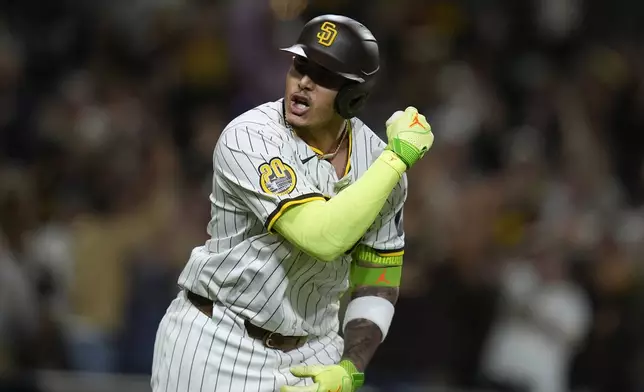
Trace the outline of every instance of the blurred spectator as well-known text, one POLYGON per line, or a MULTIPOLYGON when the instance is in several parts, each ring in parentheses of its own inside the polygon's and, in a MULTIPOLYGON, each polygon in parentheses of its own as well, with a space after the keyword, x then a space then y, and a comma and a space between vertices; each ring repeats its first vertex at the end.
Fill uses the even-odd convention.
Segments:
POLYGON ((643 321, 642 317, 643 295, 639 273, 635 269, 632 257, 621 244, 607 237, 601 244, 583 280, 591 296, 593 307, 593 323, 583 349, 578 356, 573 374, 572 384, 577 387, 585 387, 598 392, 605 392, 618 390, 627 392, 639 390, 641 384, 642 348, 643 343, 641 331, 643 321))
POLYGON ((126 263, 137 247, 152 240, 160 228, 169 225, 168 217, 175 205, 171 179, 175 176, 175 157, 161 146, 153 146, 149 162, 132 162, 133 166, 125 168, 120 167, 128 157, 125 150, 119 160, 103 161, 96 174, 98 197, 112 196, 101 203, 99 210, 77 216, 72 224, 74 243, 74 279, 72 283, 72 301, 74 308, 74 317, 69 325, 69 337, 74 368, 90 371, 114 371, 117 367, 118 353, 114 352, 118 332, 121 326, 126 300, 126 277, 129 269, 126 263), (127 175, 117 170, 129 170, 127 175))
POLYGON ((16 259, 12 257, 9 250, 5 244, 4 238, 0 238, 0 390, 4 390, 3 385, 20 385, 29 380, 30 372, 36 364, 37 358, 34 357, 34 351, 38 337, 39 325, 38 296, 28 275, 16 259))
POLYGON ((486 352, 482 361, 482 373, 492 386, 511 392, 562 392, 568 390, 568 371, 572 357, 576 352, 590 324, 590 304, 582 290, 572 280, 565 255, 556 243, 538 244, 537 254, 528 258, 508 262, 501 275, 501 304, 486 346, 486 352))
POLYGON ((29 182, 21 178, 25 173, 18 170, 6 169, 0 172, 0 390, 4 386, 18 390, 34 390, 32 372, 37 368, 59 367, 64 365, 64 352, 61 348, 60 326, 50 301, 54 283, 49 269, 44 265, 39 265, 29 252, 29 236, 35 225, 34 206, 35 199, 29 182))

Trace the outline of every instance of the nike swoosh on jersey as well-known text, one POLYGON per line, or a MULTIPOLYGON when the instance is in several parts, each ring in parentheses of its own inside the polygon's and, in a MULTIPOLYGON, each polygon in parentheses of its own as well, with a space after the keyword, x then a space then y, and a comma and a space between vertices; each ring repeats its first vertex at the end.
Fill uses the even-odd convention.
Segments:
POLYGON ((308 162, 312 159, 316 157, 316 155, 315 155, 308 157, 304 159, 301 159, 302 164, 306 164, 308 162))

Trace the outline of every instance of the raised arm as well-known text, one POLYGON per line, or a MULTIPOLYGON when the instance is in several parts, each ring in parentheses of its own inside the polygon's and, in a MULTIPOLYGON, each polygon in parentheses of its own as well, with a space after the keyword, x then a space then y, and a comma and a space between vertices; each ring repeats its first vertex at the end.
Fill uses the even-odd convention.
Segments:
MULTIPOLYGON (((336 237, 339 250, 346 251, 362 237, 361 243, 352 252, 354 261, 350 275, 353 292, 343 322, 345 348, 340 363, 330 366, 312 366, 296 367, 290 370, 296 377, 311 377, 315 384, 304 387, 283 386, 280 392, 354 392, 364 384, 364 372, 377 349, 387 335, 394 313, 394 307, 398 297, 402 267, 403 250, 396 247, 404 244, 404 234, 402 230, 402 206, 406 193, 406 183, 398 178, 386 178, 387 186, 369 183, 370 179, 353 184, 328 202, 318 203, 321 212, 325 208, 331 215, 334 208, 346 207, 322 225, 316 220, 299 222, 302 231, 307 232, 306 226, 321 226, 333 233, 341 232, 336 237), (397 203, 389 203, 393 207, 377 222, 376 218, 381 211, 369 211, 365 208, 357 209, 359 196, 375 200, 378 192, 378 206, 382 209, 395 186, 402 182, 402 197, 397 198, 397 203), (342 229, 343 225, 353 227, 357 232, 342 229), (379 233, 390 233, 379 240, 379 233), (367 186, 374 185, 374 190, 367 186), (380 194, 387 190, 387 195, 380 194), (345 193, 345 198, 339 199, 345 193), (316 221, 316 225, 309 224, 316 221)), ((404 116, 400 116, 392 122, 388 122, 388 132, 389 144, 379 159, 386 159, 391 151, 395 151, 393 162, 399 162, 408 167, 416 161, 409 158, 416 156, 418 160, 430 146, 433 138, 423 147, 415 148, 431 132, 428 123, 409 107, 404 116), (396 123, 403 129, 409 139, 403 140, 396 139, 396 123), (419 128, 416 134, 413 124, 418 124, 419 128)), ((287 231, 289 240, 306 239, 300 246, 315 242, 315 238, 294 231, 287 231)), ((377 176, 377 166, 369 169, 362 179, 368 175, 377 176)), ((313 203, 296 208, 292 211, 312 209, 313 203)), ((321 231, 311 231, 318 235, 317 242, 324 243, 321 231)), ((295 216, 291 222, 298 222, 295 216)), ((314 214, 307 217, 312 220, 314 214)))
POLYGON ((417 114, 416 109, 410 107, 404 112, 396 112, 387 123, 387 131, 389 142, 386 148, 365 173, 353 184, 328 201, 318 201, 294 206, 283 213, 274 223, 274 229, 299 248, 321 260, 331 261, 351 249, 364 235, 374 222, 392 191, 408 168, 421 158, 433 143, 433 135, 430 127, 422 115, 417 114))

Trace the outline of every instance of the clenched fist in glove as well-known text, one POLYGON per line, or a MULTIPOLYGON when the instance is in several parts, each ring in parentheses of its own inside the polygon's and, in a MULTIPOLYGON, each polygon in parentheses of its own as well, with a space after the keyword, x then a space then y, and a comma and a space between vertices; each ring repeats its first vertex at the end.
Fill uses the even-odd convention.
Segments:
POLYGON ((409 168, 424 156, 424 155, 432 146, 434 139, 431 127, 424 116, 418 113, 417 109, 413 107, 409 107, 404 111, 397 111, 386 121, 388 142, 386 149, 393 151, 406 165, 409 168))
POLYGON ((344 360, 337 365, 326 366, 320 365, 293 367, 290 372, 295 376, 302 378, 313 378, 314 384, 307 386, 283 386, 279 392, 355 392, 364 383, 364 378, 350 361, 344 360))

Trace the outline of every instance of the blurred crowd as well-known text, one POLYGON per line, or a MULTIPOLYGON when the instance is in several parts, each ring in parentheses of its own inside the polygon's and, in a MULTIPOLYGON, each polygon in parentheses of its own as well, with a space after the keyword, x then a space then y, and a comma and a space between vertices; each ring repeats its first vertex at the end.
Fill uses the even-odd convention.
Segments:
POLYGON ((225 123, 256 104, 281 97, 289 58, 276 49, 292 43, 306 20, 322 13, 340 13, 363 21, 380 41, 382 60, 381 79, 362 119, 383 137, 384 120, 394 111, 413 104, 427 115, 437 139, 428 157, 409 173, 410 186, 404 221, 407 240, 402 292, 390 334, 372 362, 367 381, 377 390, 425 390, 422 385, 537 392, 574 390, 629 392, 644 389, 644 301, 640 275, 644 252, 644 53, 642 49, 644 3, 637 0, 353 0, 93 0, 0 0, 0 389, 28 385, 34 369, 147 374, 157 325, 176 289, 176 279, 192 248, 207 239, 212 150, 225 123))

